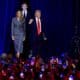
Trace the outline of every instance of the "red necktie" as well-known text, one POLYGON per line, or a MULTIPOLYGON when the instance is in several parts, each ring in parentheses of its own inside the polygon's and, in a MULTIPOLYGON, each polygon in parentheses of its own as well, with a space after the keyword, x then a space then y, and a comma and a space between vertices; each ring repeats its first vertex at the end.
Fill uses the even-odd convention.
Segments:
POLYGON ((38 18, 37 27, 37 32, 39 36, 41 32, 41 27, 39 19, 38 18))

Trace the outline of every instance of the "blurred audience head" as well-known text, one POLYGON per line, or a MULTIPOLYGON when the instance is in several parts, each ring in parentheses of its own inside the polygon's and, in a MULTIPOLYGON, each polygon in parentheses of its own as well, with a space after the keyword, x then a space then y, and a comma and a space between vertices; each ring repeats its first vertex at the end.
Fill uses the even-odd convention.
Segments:
POLYGON ((1 57, 2 59, 6 59, 7 58, 7 54, 6 53, 2 53, 1 57))

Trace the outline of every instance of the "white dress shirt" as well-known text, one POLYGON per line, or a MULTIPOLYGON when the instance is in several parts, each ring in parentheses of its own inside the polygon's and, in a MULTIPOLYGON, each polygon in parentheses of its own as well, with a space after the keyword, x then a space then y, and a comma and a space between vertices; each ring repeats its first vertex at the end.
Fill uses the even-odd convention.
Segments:
POLYGON ((24 17, 28 17, 27 16, 28 11, 26 10, 22 10, 22 14, 24 17))

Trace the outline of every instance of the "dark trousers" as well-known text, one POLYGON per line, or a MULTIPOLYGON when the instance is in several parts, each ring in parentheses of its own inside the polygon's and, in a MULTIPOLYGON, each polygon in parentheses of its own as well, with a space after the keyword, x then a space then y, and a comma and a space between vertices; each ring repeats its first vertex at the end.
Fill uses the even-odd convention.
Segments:
POLYGON ((42 35, 38 35, 40 36, 37 36, 33 43, 32 47, 33 55, 36 56, 38 55, 42 57, 43 59, 45 56, 45 54, 44 50, 45 52, 44 47, 45 44, 43 43, 45 42, 42 35))

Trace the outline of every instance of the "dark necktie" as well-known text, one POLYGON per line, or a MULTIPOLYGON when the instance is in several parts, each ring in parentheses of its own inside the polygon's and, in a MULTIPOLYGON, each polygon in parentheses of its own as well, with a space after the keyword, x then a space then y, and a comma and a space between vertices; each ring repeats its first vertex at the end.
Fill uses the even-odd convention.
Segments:
POLYGON ((25 9, 24 11, 24 15, 23 13, 25 19, 27 16, 25 9))

